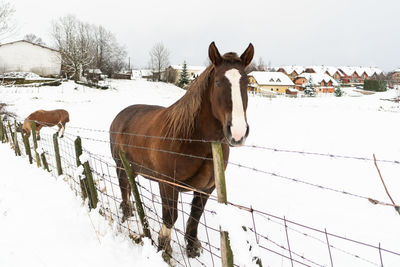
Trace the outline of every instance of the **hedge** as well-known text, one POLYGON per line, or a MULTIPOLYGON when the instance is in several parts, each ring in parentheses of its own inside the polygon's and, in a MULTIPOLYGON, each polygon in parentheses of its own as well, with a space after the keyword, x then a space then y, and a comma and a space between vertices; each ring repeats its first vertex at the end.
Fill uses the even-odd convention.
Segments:
POLYGON ((379 92, 382 92, 387 91, 387 82, 383 80, 364 80, 364 90, 379 92))

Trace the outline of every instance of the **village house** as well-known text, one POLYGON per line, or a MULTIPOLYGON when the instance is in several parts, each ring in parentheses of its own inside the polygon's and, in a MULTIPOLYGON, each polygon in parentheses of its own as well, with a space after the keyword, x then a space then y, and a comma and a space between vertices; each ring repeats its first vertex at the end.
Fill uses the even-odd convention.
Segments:
POLYGON ((278 72, 281 72, 287 75, 292 81, 299 75, 305 71, 305 68, 301 66, 283 66, 277 69, 278 72))
POLYGON ((331 66, 309 66, 307 67, 306 67, 304 72, 307 73, 328 74, 326 75, 328 75, 335 79, 338 82, 340 82, 341 78, 343 75, 339 70, 338 68, 331 66))
MULTIPOLYGON (((165 71, 162 76, 162 80, 176 84, 178 83, 181 74, 183 69, 183 65, 170 65, 165 71)), ((207 67, 201 66, 195 66, 187 65, 186 67, 189 81, 191 81, 197 78, 206 68, 207 67)))
POLYGON ((248 74, 249 80, 249 90, 259 93, 270 94, 272 93, 277 94, 285 94, 289 88, 294 88, 294 84, 287 75, 281 72, 270 72, 258 71, 254 71, 248 74))
POLYGON ((400 84, 400 68, 398 69, 397 69, 392 72, 388 73, 388 74, 386 78, 388 82, 388 86, 392 88, 395 86, 399 86, 400 84))
POLYGON ((343 84, 360 84, 364 82, 364 80, 372 77, 375 75, 379 75, 383 73, 383 71, 377 68, 371 67, 339 67, 338 69, 342 74, 340 82, 343 84))
POLYGON ((318 93, 333 93, 336 87, 339 85, 334 78, 324 73, 303 73, 296 78, 294 82, 295 84, 295 88, 299 90, 300 91, 304 91, 305 87, 309 85, 315 88, 317 94, 318 93))
POLYGON ((0 45, 0 73, 13 72, 32 72, 41 76, 47 77, 60 75, 61 67, 61 56, 60 52, 54 49, 44 46, 32 43, 24 40, 17 41, 3 44, 0 45))

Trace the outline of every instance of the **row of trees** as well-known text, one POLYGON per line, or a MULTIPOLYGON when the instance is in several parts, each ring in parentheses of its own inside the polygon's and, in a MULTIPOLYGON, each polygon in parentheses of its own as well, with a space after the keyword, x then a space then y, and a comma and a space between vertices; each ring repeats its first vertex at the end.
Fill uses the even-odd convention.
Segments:
POLYGON ((52 22, 51 34, 56 45, 56 49, 60 51, 62 58, 62 63, 65 72, 74 77, 78 81, 83 70, 96 68, 109 75, 113 73, 118 72, 126 66, 126 57, 127 53, 124 47, 118 44, 113 33, 107 30, 102 26, 94 25, 87 23, 81 21, 72 15, 68 15, 52 22))

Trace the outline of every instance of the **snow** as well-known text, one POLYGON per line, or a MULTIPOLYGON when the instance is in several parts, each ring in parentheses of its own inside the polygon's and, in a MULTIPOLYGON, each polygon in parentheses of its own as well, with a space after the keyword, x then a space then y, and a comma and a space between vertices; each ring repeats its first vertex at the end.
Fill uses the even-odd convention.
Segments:
MULTIPOLYGON (((332 233, 395 251, 400 253, 400 239, 399 216, 392 207, 374 205, 364 199, 320 189, 282 178, 288 177, 388 202, 388 198, 372 161, 310 155, 300 153, 304 151, 370 158, 375 154, 378 159, 400 160, 399 126, 400 108, 398 103, 381 100, 397 97, 395 90, 367 95, 359 93, 357 98, 350 94, 354 90, 341 88, 350 93, 343 97, 290 98, 267 98, 250 95, 247 113, 250 133, 245 146, 231 149, 229 164, 226 172, 228 200, 258 210, 309 226, 332 233), (254 171, 231 164, 236 163, 262 171, 254 171), (299 153, 280 152, 273 149, 294 150, 299 153)), ((144 248, 135 245, 94 211, 88 212, 62 179, 56 180, 44 171, 29 165, 26 159, 17 159, 7 145, 0 145, 0 160, 6 161, 0 183, 0 266, 43 266, 42 261, 48 266, 120 266, 161 265, 160 257, 150 245, 144 248), (91 224, 88 213, 99 235, 100 244, 91 224)), ((34 110, 63 108, 69 111, 71 121, 67 124, 64 138, 72 138, 77 135, 94 139, 109 140, 107 132, 112 120, 122 109, 131 104, 140 103, 169 106, 186 92, 170 84, 133 80, 111 80, 111 90, 98 90, 67 82, 58 87, 22 88, 0 88, 0 96, 3 102, 10 104, 9 110, 16 113, 21 121, 34 110)), ((253 224, 250 212, 229 207, 219 219, 207 213, 207 224, 215 228, 225 224, 231 232, 233 247, 239 265, 250 265, 247 240, 255 247, 253 256, 258 254, 262 259, 264 266, 291 266, 290 261, 256 246, 249 235, 237 227, 244 224, 249 230, 253 224)), ((292 251, 322 265, 330 266, 325 236, 289 224, 289 236, 292 251)), ((374 266, 370 261, 380 265, 378 251, 330 237, 329 241, 336 249, 332 249, 334 266, 374 266)), ((288 256, 288 252, 273 244, 287 246, 285 229, 278 219, 254 213, 257 231, 269 239, 259 238, 258 242, 264 246, 288 256)), ((400 202, 400 164, 378 162, 385 183, 395 201, 400 202)), ((109 144, 82 138, 84 149, 107 159, 111 157, 109 144)), ((382 251, 384 266, 399 266, 400 258, 382 251)), ((213 245, 219 245, 219 235, 210 231, 209 236, 213 245)), ((204 252, 199 260, 212 267, 209 254, 204 252)), ((206 210, 219 210, 217 202, 209 200, 206 210)), ((207 241, 205 228, 199 227, 199 238, 207 241)), ((184 229, 183 218, 180 212, 176 227, 184 229)), ((57 129, 43 128, 40 134, 53 133, 57 129)), ((195 260, 190 260, 190 266, 202 266, 195 260)), ((182 195, 184 202, 191 202, 190 196, 182 195)), ((179 248, 173 246, 175 253, 179 255, 179 248)), ((184 209, 188 212, 191 208, 185 204, 184 209)))
POLYGON ((0 266, 20 267, 27 266, 108 266, 167 266, 162 260, 160 255, 156 253, 156 249, 146 239, 143 246, 134 245, 130 239, 120 234, 111 227, 97 211, 90 212, 72 192, 65 182, 61 179, 57 179, 42 170, 28 164, 27 160, 23 158, 17 158, 7 144, 0 144, 0 161, 8 163, 2 165, 2 173, 0 184, 0 266))

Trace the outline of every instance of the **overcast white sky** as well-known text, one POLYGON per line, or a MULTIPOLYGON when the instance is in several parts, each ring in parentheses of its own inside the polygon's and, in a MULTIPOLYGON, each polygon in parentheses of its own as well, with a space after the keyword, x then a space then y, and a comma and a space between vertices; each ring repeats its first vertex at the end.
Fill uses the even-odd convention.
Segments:
POLYGON ((32 33, 41 37, 46 43, 51 45, 52 41, 49 33, 51 21, 67 14, 74 14, 83 21, 103 26, 115 33, 119 43, 125 45, 134 67, 146 67, 149 57, 149 51, 154 44, 161 41, 170 50, 170 64, 181 64, 185 59, 189 65, 202 65, 206 63, 208 47, 211 41, 215 41, 221 53, 232 51, 241 53, 251 41, 255 47, 255 61, 262 57, 265 63, 271 62, 272 66, 289 65, 310 65, 314 64, 337 65, 377 66, 387 71, 400 67, 400 0, 295 0, 240 0, 144 0, 140 1, 108 0, 70 0, 66 1, 48 0, 9 0, 15 7, 19 31, 11 40, 21 39, 26 33, 32 33))

